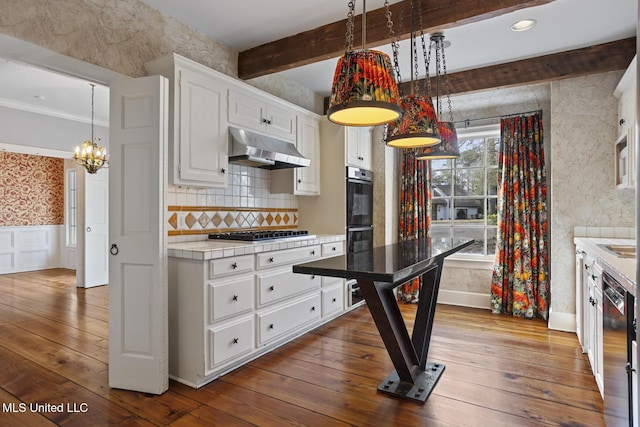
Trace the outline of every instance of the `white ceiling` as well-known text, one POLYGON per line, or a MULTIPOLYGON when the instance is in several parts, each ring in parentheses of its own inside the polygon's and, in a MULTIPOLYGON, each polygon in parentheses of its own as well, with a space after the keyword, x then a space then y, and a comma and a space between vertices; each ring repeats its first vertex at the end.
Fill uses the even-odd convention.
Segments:
MULTIPOLYGON (((447 71, 453 72, 593 45, 634 36, 636 32, 636 0, 556 0, 548 4, 515 12, 492 19, 447 30, 444 37, 452 44, 446 51, 447 71), (511 23, 524 18, 533 18, 539 23, 531 30, 517 33, 510 30, 511 23)), ((141 0, 146 4, 237 50, 243 50, 345 18, 347 11, 347 0, 256 0, 234 1, 191 0, 178 2, 174 0, 141 0)), ((50 113, 81 121, 89 122, 91 114, 91 90, 89 82, 68 77, 0 58, 0 105, 10 105, 33 111, 50 113)), ((328 96, 336 61, 334 59, 281 72, 318 93, 328 96)), ((96 124, 104 125, 108 124, 108 88, 97 85, 96 89, 95 112, 96 124)), ((409 59, 408 42, 402 42, 400 49, 401 74, 404 80, 409 78, 409 59)), ((384 0, 370 0, 366 3, 367 11, 383 7, 384 0)), ((361 14, 362 2, 356 1, 356 11, 361 14)), ((381 50, 391 54, 390 46, 381 46, 381 50)), ((420 78, 425 74, 421 69, 420 78)))

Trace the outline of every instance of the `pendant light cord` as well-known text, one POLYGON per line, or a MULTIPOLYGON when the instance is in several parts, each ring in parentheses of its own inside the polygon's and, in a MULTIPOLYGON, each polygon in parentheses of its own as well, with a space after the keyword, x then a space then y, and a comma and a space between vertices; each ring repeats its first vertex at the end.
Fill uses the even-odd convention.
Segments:
POLYGON ((94 132, 94 96, 95 84, 91 83, 90 84, 92 88, 91 107, 91 144, 95 143, 94 132))

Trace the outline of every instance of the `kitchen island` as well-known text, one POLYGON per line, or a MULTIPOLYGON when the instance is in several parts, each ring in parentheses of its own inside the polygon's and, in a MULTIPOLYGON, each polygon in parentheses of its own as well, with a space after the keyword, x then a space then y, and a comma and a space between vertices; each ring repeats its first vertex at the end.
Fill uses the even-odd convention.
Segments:
POLYGON ((474 239, 457 239, 427 238, 408 241, 375 248, 352 255, 345 255, 292 266, 294 273, 356 279, 395 369, 378 387, 378 391, 394 396, 424 403, 437 383, 445 368, 443 364, 427 361, 429 347, 443 262, 446 257, 472 244, 474 239), (403 284, 420 276, 423 280, 413 331, 410 338, 395 297, 394 289, 403 284))

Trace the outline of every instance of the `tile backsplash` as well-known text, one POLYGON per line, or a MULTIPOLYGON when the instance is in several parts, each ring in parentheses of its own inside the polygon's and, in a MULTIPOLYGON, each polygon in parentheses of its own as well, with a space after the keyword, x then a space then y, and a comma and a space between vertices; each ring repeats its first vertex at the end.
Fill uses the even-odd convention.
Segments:
POLYGON ((636 231, 635 227, 605 227, 583 226, 576 226, 574 229, 574 237, 603 238, 611 238, 634 239, 636 231))
POLYGON ((297 228, 297 197, 290 194, 271 194, 270 189, 270 170, 230 164, 229 169, 228 184, 226 188, 199 188, 170 185, 168 189, 168 227, 169 243, 207 239, 208 233, 243 229, 272 229, 297 228))

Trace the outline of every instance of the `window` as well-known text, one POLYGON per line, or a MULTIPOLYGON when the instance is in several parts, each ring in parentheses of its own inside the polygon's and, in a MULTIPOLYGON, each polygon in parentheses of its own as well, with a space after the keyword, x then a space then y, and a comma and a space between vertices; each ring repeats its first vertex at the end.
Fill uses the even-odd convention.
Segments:
POLYGON ((432 175, 432 192, 431 231, 432 237, 470 237, 475 239, 476 243, 458 252, 462 254, 492 256, 495 252, 497 229, 497 186, 498 160, 500 132, 499 125, 488 126, 459 130, 458 135, 460 150, 460 157, 454 160, 430 160, 432 175))
POLYGON ((70 168, 67 172, 67 198, 66 221, 66 241, 67 247, 75 247, 77 242, 77 193, 76 170, 70 168))

